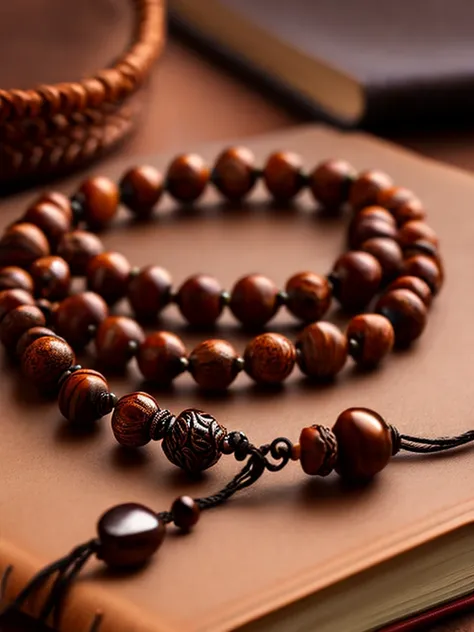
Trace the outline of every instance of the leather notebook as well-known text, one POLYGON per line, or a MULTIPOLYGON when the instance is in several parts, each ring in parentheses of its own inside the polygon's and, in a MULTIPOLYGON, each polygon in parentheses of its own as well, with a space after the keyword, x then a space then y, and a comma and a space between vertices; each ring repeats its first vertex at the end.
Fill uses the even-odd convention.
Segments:
MULTIPOLYGON (((467 448, 445 456, 398 455, 369 486, 347 489, 334 474, 325 479, 307 477, 296 462, 279 473, 267 474, 258 483, 219 508, 205 513, 192 533, 183 537, 171 531, 152 563, 133 575, 111 575, 97 561, 89 564, 66 598, 59 627, 62 632, 88 632, 95 617, 100 614, 100 632, 187 632, 313 630, 320 632, 366 632, 472 592, 474 584, 474 450, 467 448)), ((226 395, 211 398, 199 392, 188 376, 181 376, 171 391, 152 391, 159 403, 175 412, 194 405, 211 413, 228 429, 242 429, 257 445, 281 435, 297 440, 301 427, 314 423, 332 425, 340 412, 351 405, 372 407, 403 432, 429 436, 456 435, 474 426, 472 292, 474 273, 472 262, 474 179, 468 174, 433 162, 364 135, 307 126, 244 141, 262 161, 269 152, 281 148, 299 151, 308 167, 328 157, 345 157, 359 169, 385 169, 399 184, 413 189, 427 205, 430 223, 440 236, 447 281, 431 311, 426 333, 411 350, 392 354, 379 370, 366 374, 347 367, 333 384, 315 386, 293 374, 280 392, 258 390, 242 374, 226 395)), ((156 443, 132 454, 122 451, 113 438, 108 418, 102 421, 94 434, 78 436, 69 431, 54 402, 43 400, 26 383, 2 354, 0 389, 1 455, 0 518, 0 577, 11 564, 12 570, 4 586, 4 599, 11 599, 36 570, 93 536, 97 519, 109 506, 132 500, 163 511, 182 492, 199 497, 220 489, 240 467, 234 459, 225 457, 200 480, 190 481, 167 461, 156 443)), ((243 208, 227 208, 211 190, 195 212, 178 212, 169 200, 163 200, 155 221, 135 224, 123 216, 103 237, 107 249, 122 251, 134 266, 157 262, 170 270, 176 284, 197 271, 216 275, 227 288, 241 275, 257 270, 283 285, 288 276, 305 269, 326 273, 344 244, 344 220, 323 218, 305 193, 293 208, 274 208, 260 187, 243 208)), ((182 334, 189 348, 207 336, 227 337, 242 351, 248 338, 227 315, 216 333, 190 332, 171 308, 160 325, 182 334)), ((0 220, 6 227, 34 196, 32 192, 1 201, 0 220)), ((144 387, 133 364, 126 375, 110 377, 111 387, 119 395, 144 387)), ((294 338, 295 323, 282 313, 270 327, 294 338)), ((118 161, 94 170, 117 178, 127 165, 118 161)), ((155 154, 142 160, 164 169, 171 156, 155 154)), ((211 161, 224 143, 195 148, 211 161)), ((28 601, 28 612, 35 615, 41 606, 41 595, 28 601)), ((79 176, 62 183, 60 189, 72 193, 79 176)), ((330 317, 342 323, 336 310, 330 317)))

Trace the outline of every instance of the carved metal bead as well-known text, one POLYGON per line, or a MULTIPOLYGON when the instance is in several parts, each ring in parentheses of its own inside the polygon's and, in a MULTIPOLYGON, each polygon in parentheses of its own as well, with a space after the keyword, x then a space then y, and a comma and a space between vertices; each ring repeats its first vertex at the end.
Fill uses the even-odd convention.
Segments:
POLYGON ((312 475, 327 476, 332 472, 336 464, 338 455, 337 440, 335 435, 331 429, 321 425, 314 425, 302 429, 300 436, 300 460, 303 471, 307 474, 312 475))
POLYGON ((222 453, 221 444, 226 434, 226 429, 217 422, 211 415, 195 409, 185 409, 169 427, 163 439, 162 445, 164 453, 173 464, 191 473, 196 474, 214 465, 219 459, 222 453))

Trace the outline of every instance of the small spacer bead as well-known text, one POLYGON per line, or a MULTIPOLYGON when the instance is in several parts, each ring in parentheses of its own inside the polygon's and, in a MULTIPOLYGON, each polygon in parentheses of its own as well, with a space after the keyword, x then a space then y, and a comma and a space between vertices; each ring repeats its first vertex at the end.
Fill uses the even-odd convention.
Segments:
POLYGON ((167 409, 160 409, 154 416, 151 421, 149 427, 149 435, 151 440, 157 441, 162 439, 175 420, 175 416, 167 409))
POLYGON ((286 291, 282 290, 280 290, 277 295, 276 299, 279 306, 283 306, 287 304, 288 299, 288 295, 286 291))
POLYGON ((300 460, 301 452, 301 446, 298 442, 292 446, 290 458, 292 461, 296 461, 300 460))
POLYGON ((58 387, 61 387, 64 381, 74 372, 82 369, 81 365, 78 364, 73 366, 68 369, 62 374, 58 380, 58 387))
POLYGON ((235 358, 234 362, 235 366, 235 370, 239 372, 243 371, 245 366, 245 361, 243 357, 239 356, 240 357, 235 358))
POLYGON ((360 341, 356 338, 352 337, 348 337, 348 352, 351 357, 355 360, 356 360, 360 357, 361 353, 362 350, 360 341))
POLYGON ((221 448, 222 453, 227 455, 235 453, 239 448, 241 452, 247 450, 247 454, 248 452, 249 440, 243 432, 239 431, 232 431, 225 436, 222 441, 221 448))
POLYGON ((79 192, 70 197, 71 208, 73 215, 73 220, 74 224, 78 224, 83 219, 84 215, 84 210, 85 198, 82 193, 79 192))
POLYGON ((201 510, 198 503, 191 496, 181 496, 174 501, 171 508, 171 512, 175 526, 184 530, 188 530, 198 522, 201 510))
POLYGON ((221 294, 221 305, 225 307, 229 305, 231 297, 230 293, 227 291, 223 291, 221 294))

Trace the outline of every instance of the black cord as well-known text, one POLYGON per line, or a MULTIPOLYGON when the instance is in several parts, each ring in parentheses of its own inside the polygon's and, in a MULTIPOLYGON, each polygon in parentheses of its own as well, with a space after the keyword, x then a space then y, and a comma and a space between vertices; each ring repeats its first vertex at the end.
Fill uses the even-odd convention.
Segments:
POLYGON ((394 453, 400 450, 415 453, 433 453, 442 452, 457 448, 470 443, 474 441, 474 430, 470 430, 460 435, 450 437, 430 438, 420 437, 398 433, 398 431, 392 427, 392 437, 395 437, 398 449, 394 453))

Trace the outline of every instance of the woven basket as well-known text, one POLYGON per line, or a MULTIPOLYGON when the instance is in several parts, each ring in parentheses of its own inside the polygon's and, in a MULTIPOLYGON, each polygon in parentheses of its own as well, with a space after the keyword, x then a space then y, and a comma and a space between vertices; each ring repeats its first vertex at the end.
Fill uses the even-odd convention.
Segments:
POLYGON ((136 26, 134 35, 128 49, 115 60, 114 64, 81 81, 40 86, 29 90, 0 90, 0 193, 21 183, 42 180, 71 171, 99 157, 119 143, 133 127, 137 116, 137 93, 150 73, 153 63, 161 51, 164 41, 164 11, 162 0, 131 0, 136 14, 136 26))

